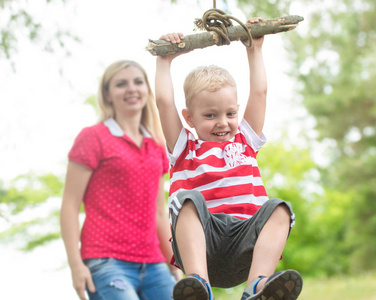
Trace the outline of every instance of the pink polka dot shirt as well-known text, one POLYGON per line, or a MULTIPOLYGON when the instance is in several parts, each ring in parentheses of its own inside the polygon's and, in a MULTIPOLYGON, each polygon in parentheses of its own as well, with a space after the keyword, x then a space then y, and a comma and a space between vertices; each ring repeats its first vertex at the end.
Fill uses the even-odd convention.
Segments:
POLYGON ((134 262, 153 263, 166 261, 160 252, 156 224, 156 204, 159 182, 162 175, 168 172, 168 160, 164 148, 156 144, 149 134, 142 128, 144 136, 141 148, 126 136, 114 119, 109 119, 104 122, 90 127, 84 128, 77 137, 69 154, 69 160, 83 165, 93 171, 84 196, 85 219, 81 234, 81 255, 83 259, 109 257, 134 262))

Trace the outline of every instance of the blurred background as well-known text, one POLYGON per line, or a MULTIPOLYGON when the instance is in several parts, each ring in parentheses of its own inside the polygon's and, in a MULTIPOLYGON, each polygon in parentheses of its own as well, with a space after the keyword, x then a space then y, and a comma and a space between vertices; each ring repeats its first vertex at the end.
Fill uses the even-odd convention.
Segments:
MULTIPOLYGON (((292 231, 278 269, 294 268, 304 276, 304 288, 299 300, 319 299, 376 299, 376 17, 376 2, 372 0, 217 0, 217 7, 245 22, 251 16, 260 16, 266 19, 290 15, 301 15, 305 18, 294 31, 266 36, 263 49, 268 79, 268 98, 265 132, 268 142, 258 155, 261 172, 269 197, 277 197, 291 202, 296 214, 296 224, 292 231)), ((101 1, 79 0, 0 0, 0 299, 78 299, 72 286, 59 226, 59 212, 67 162, 67 154, 79 130, 97 122, 95 97, 100 76, 108 65, 117 59, 132 59, 144 66, 154 87, 155 59, 145 48, 149 39, 158 39, 162 34, 170 32, 194 33, 193 21, 213 6, 213 0, 111 0, 101 1)), ((184 107, 183 82, 186 74, 196 66, 214 64, 227 68, 238 83, 239 102, 242 110, 248 95, 248 68, 243 43, 234 42, 229 46, 213 47, 196 50, 177 59, 173 66, 175 93, 179 106, 184 107)), ((240 299, 243 285, 227 290, 214 289, 216 299, 240 299)))

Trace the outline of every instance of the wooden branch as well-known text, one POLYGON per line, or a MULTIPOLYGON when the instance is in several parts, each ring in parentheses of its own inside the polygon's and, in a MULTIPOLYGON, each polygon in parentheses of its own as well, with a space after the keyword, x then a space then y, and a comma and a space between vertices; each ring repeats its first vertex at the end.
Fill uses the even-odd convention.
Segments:
MULTIPOLYGON (((171 53, 187 51, 211 46, 218 45, 219 39, 218 34, 212 31, 208 32, 204 32, 196 34, 186 35, 180 44, 173 44, 164 40, 153 40, 149 39, 149 43, 146 48, 153 56, 164 55, 171 53)), ((252 37, 258 37, 269 34, 273 34, 292 30, 296 28, 299 22, 303 21, 304 17, 293 15, 289 16, 266 20, 251 24, 247 23, 245 24, 251 33, 252 37)), ((232 26, 228 27, 228 36, 231 41, 237 41, 247 39, 247 35, 244 29, 239 25, 237 26, 232 26)))

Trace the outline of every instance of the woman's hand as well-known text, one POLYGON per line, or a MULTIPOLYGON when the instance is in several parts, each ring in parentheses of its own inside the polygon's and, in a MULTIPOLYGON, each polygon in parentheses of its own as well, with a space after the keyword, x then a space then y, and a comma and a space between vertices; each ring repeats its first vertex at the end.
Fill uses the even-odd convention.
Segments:
POLYGON ((84 264, 80 263, 75 266, 72 266, 71 269, 73 285, 78 295, 81 300, 87 300, 85 292, 86 284, 90 292, 94 293, 96 291, 95 288, 91 275, 89 268, 84 264))

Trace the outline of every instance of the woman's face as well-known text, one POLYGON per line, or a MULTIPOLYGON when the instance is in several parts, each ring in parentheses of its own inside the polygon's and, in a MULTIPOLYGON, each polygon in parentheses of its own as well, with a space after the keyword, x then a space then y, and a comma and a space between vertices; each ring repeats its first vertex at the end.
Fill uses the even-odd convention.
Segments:
POLYGON ((145 105, 147 101, 148 97, 148 86, 146 82, 145 77, 142 71, 138 68, 134 66, 129 66, 129 67, 122 69, 112 77, 110 81, 106 98, 107 101, 113 104, 116 114, 130 114, 134 113, 141 112, 145 105))

